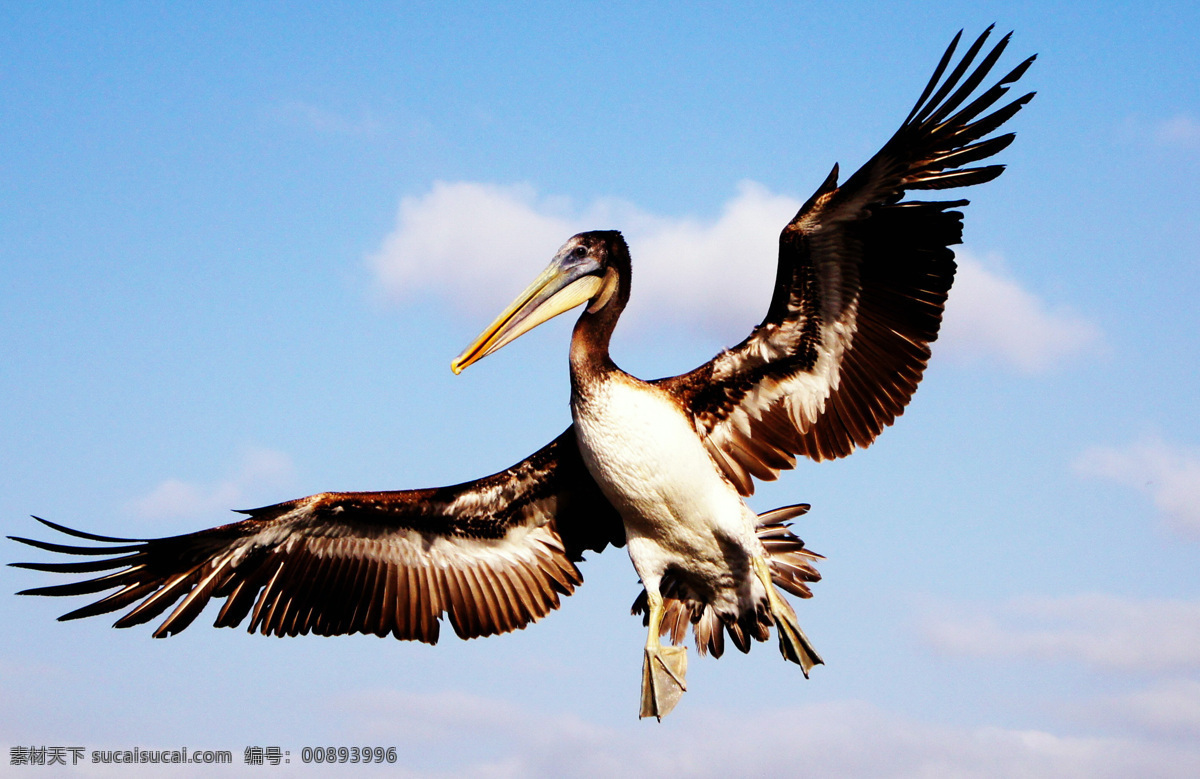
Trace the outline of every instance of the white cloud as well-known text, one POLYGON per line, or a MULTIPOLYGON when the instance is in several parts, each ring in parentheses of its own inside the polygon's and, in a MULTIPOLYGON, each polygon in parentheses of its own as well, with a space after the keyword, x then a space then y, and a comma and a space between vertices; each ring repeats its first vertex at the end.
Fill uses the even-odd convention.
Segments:
POLYGON ((925 638, 936 648, 947 653, 981 657, 1016 657, 1080 663, 1096 668, 1154 672, 1200 670, 1200 601, 1134 599, 1098 594, 1052 598, 1023 598, 975 609, 973 613, 949 612, 929 617, 925 624, 925 638))
POLYGON ((1191 738, 1200 741, 1200 680, 1181 678, 1168 678, 1148 688, 1123 695, 1106 697, 1091 701, 1086 707, 1078 707, 1075 712, 1077 718, 1086 722, 1112 724, 1158 736, 1191 738))
POLYGON ((1052 309, 1006 274, 995 255, 982 260, 969 251, 959 248, 955 250, 959 270, 946 307, 944 328, 938 351, 963 360, 986 359, 997 360, 1027 373, 1046 370, 1064 358, 1098 345, 1101 334, 1095 325, 1069 310, 1052 309))
POLYGON ((402 300, 433 290, 445 293, 465 310, 480 305, 499 306, 518 291, 523 276, 528 275, 530 280, 565 239, 578 230, 565 215, 564 203, 538 199, 533 189, 526 186, 502 186, 465 182, 436 182, 429 194, 402 198, 395 228, 369 262, 385 292, 402 300))
POLYGON ((765 187, 749 181, 740 183, 736 196, 724 204, 715 222, 689 218, 673 219, 642 217, 642 224, 629 235, 635 259, 635 284, 639 292, 628 308, 633 316, 650 316, 646 312, 667 313, 672 317, 697 319, 704 323, 745 323, 745 331, 736 337, 743 337, 766 313, 775 277, 779 233, 801 206, 801 201, 769 192, 765 187), (730 285, 729 269, 737 269, 736 284, 730 285))
POLYGON ((1154 128, 1153 133, 1156 141, 1165 146, 1192 148, 1200 148, 1200 121, 1186 115, 1181 115, 1159 122, 1154 128))
POLYGON ((943 725, 918 721, 865 703, 851 701, 829 702, 740 716, 719 711, 674 713, 668 722, 603 727, 569 716, 535 713, 504 703, 459 693, 439 695, 382 692, 348 697, 335 706, 351 718, 362 717, 361 724, 348 722, 356 737, 406 739, 424 754, 441 754, 437 773, 413 772, 414 776, 450 775, 480 777, 536 776, 599 777, 634 775, 683 775, 691 777, 718 777, 736 775, 789 775, 853 777, 1104 777, 1185 775, 1200 768, 1200 748, 1138 737, 1065 736, 1038 730, 943 725), (472 733, 471 748, 452 750, 448 746, 462 741, 462 733, 472 733))
POLYGON ((1200 539, 1200 450, 1169 444, 1157 438, 1148 438, 1126 447, 1093 447, 1082 453, 1073 464, 1075 471, 1082 476, 1109 480, 1141 491, 1149 496, 1157 508, 1165 515, 1172 530, 1184 536, 1200 539))
MULTIPOLYGON (((628 317, 690 322, 706 331, 739 338, 763 317, 774 282, 778 232, 802 205, 798 199, 772 193, 757 183, 743 182, 715 219, 661 217, 616 200, 599 200, 582 209, 561 198, 539 197, 531 187, 439 182, 426 194, 402 199, 393 231, 368 261, 385 293, 401 300, 428 293, 445 295, 464 310, 498 311, 539 271, 568 236, 587 229, 621 228, 634 254, 634 292, 628 311, 628 317), (737 284, 729 285, 727 270, 738 268, 737 284)), ((960 271, 951 295, 945 331, 949 351, 964 357, 997 360, 1023 371, 1038 371, 1099 341, 1097 327, 1069 311, 1052 309, 999 270, 959 249, 960 271)))
POLYGON ((368 261, 387 295, 403 299, 432 291, 447 295, 463 309, 481 307, 498 310, 540 271, 567 237, 587 229, 622 229, 635 258, 634 295, 628 310, 629 317, 699 317, 702 324, 745 321, 748 328, 762 317, 771 294, 778 232, 800 206, 799 200, 772 194, 759 185, 745 181, 715 221, 662 218, 615 199, 599 200, 580 210, 563 198, 541 198, 528 186, 502 186, 465 182, 438 182, 427 195, 402 199, 395 229, 368 261), (732 265, 743 273, 731 290, 723 273, 732 265))
POLYGON ((246 502, 264 491, 288 486, 292 480, 294 468, 291 459, 285 454, 270 449, 252 448, 245 451, 235 472, 227 478, 213 484, 199 484, 173 478, 165 480, 148 493, 129 502, 128 507, 135 515, 149 519, 190 516, 250 507, 246 502))
POLYGON ((352 117, 300 101, 289 101, 277 105, 272 110, 273 114, 285 123, 309 129, 322 134, 341 135, 374 135, 381 129, 382 125, 369 111, 364 111, 357 117, 352 117))

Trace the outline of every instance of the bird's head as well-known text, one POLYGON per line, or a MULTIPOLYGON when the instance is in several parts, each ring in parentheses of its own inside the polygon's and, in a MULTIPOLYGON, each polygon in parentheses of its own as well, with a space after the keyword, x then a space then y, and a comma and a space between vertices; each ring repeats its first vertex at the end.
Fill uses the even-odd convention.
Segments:
POLYGON ((627 282, 629 262, 628 247, 618 231, 592 231, 575 235, 560 248, 547 268, 450 365, 456 375, 471 364, 493 352, 544 322, 581 304, 588 303, 587 312, 595 313, 603 309, 619 297, 623 276, 627 282))

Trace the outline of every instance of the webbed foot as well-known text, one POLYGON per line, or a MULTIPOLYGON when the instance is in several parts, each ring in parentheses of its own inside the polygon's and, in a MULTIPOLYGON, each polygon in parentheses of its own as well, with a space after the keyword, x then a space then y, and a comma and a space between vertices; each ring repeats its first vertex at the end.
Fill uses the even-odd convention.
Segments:
POLYGON ((773 614, 776 620, 776 630, 781 653, 785 659, 800 665, 806 679, 812 667, 823 662, 798 624, 794 611, 781 597, 776 596, 777 604, 773 604, 773 614))
POLYGON ((773 585, 768 562, 764 558, 756 557, 753 561, 754 568, 767 592, 769 607, 775 621, 778 640, 781 653, 785 659, 800 665, 806 679, 812 667, 824 663, 799 625, 794 611, 791 606, 779 593, 773 585))
POLYGON ((686 690, 687 650, 685 646, 660 646, 656 648, 646 647, 642 676, 642 689, 640 718, 653 716, 660 720, 672 711, 682 695, 686 690))

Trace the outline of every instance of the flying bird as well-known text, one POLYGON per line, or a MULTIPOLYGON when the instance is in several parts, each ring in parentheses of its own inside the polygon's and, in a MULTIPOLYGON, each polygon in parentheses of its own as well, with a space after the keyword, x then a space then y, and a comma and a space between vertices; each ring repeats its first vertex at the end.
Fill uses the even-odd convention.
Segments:
POLYGON ((950 246, 961 242, 963 200, 906 199, 908 191, 966 187, 995 179, 1004 166, 979 163, 1010 145, 1013 134, 992 134, 1033 97, 1033 92, 996 107, 1034 60, 1030 57, 986 89, 979 88, 1005 49, 1011 33, 983 54, 990 26, 951 67, 962 34, 956 35, 907 118, 876 155, 839 186, 837 165, 780 234, 777 275, 765 317, 742 342, 688 373, 647 382, 625 373, 611 360, 608 343, 631 292, 631 252, 619 231, 584 232, 567 240, 544 272, 451 364, 455 374, 548 319, 583 305, 570 344, 572 426, 543 448, 500 473, 449 487, 383 492, 328 492, 246 511, 242 521, 170 538, 132 539, 92 534, 40 519, 47 527, 94 544, 70 545, 16 537, 14 541, 87 560, 13 565, 38 571, 99 576, 20 593, 68 597, 114 591, 59 618, 67 621, 129 608, 114 625, 123 628, 144 623, 172 609, 152 635, 162 638, 184 630, 213 599, 224 600, 214 624, 281 636, 364 633, 437 643, 443 619, 464 639, 514 631, 547 615, 583 581, 577 567, 584 551, 624 545, 644 588, 632 607, 647 627, 639 715, 662 719, 686 690, 686 633, 690 624, 699 653, 721 656, 727 638, 742 652, 775 633, 782 655, 805 672, 822 662, 782 592, 807 599, 818 559, 788 527, 808 506, 787 506, 758 515, 745 503, 757 479, 773 479, 803 456, 817 460, 840 458, 868 445, 903 412, 924 373, 956 268, 950 246))

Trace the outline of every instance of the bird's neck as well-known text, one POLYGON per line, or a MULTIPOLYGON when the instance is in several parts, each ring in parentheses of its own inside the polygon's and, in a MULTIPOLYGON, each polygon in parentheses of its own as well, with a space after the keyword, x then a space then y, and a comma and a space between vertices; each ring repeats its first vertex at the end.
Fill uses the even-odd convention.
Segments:
POLYGON ((619 370, 611 358, 609 351, 611 336, 630 296, 630 265, 627 246, 617 236, 619 244, 610 256, 611 264, 607 270, 603 287, 577 320, 572 335, 570 358, 573 395, 578 396, 588 388, 598 386, 606 377, 619 370))
POLYGON ((571 374, 573 386, 583 382, 590 382, 617 368, 609 355, 609 346, 612 333, 620 311, 613 311, 613 307, 606 306, 595 312, 586 311, 581 315, 574 328, 571 343, 570 356, 571 374))
POLYGON ((628 299, 628 288, 627 279, 620 279, 617 288, 600 303, 588 307, 576 322, 571 340, 570 361, 573 393, 577 395, 584 393, 589 386, 595 386, 611 373, 619 370, 610 357, 609 348, 612 334, 628 299))

